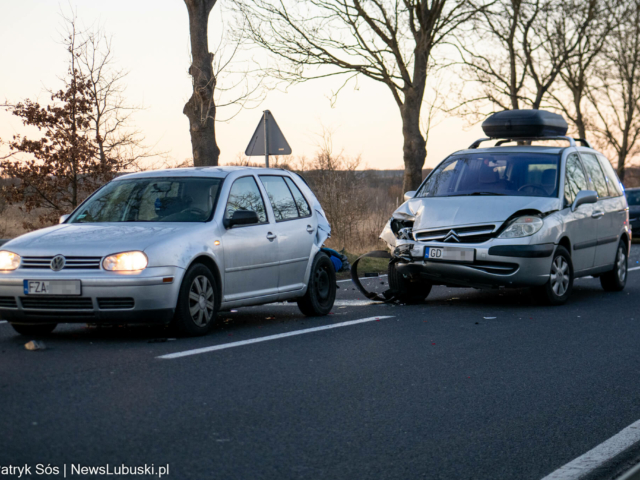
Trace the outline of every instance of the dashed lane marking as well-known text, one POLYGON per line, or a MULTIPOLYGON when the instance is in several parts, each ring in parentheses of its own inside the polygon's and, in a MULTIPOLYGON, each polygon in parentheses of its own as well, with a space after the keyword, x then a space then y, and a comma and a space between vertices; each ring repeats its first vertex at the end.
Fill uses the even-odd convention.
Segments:
POLYGON ((318 327, 300 330, 241 341, 212 346, 190 350, 159 356, 158 359, 173 359, 216 351, 279 339, 294 336, 300 335, 349 326, 390 318, 393 316, 377 316, 344 322, 318 327))

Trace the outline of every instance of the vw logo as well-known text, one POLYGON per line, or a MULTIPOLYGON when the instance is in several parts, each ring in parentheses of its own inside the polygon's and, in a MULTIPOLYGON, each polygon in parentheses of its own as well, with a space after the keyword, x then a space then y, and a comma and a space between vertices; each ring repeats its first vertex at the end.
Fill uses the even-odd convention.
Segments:
POLYGON ((459 243, 461 241, 460 240, 455 230, 451 230, 446 236, 443 241, 446 242, 455 242, 459 243))
POLYGON ((63 269, 66 263, 66 258, 62 255, 57 255, 51 260, 50 267, 53 271, 59 271, 63 269))

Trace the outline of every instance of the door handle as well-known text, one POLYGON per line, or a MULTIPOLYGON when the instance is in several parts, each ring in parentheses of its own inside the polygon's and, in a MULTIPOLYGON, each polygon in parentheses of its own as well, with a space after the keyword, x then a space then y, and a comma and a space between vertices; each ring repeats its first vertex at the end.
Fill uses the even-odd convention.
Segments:
POLYGON ((268 232, 267 236, 265 237, 270 241, 272 241, 277 238, 277 235, 273 234, 272 232, 268 232))
POLYGON ((306 230, 307 232, 311 234, 314 233, 315 229, 311 225, 307 225, 306 230))
POLYGON ((592 218, 594 218, 596 219, 601 217, 604 216, 604 212, 600 211, 597 211, 592 213, 592 218))

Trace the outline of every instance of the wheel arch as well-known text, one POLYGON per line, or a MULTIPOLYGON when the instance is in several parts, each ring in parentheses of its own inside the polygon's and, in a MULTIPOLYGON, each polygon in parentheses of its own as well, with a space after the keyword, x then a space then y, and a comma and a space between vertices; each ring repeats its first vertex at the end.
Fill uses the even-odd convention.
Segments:
POLYGON ((218 292, 218 302, 221 302, 222 298, 222 294, 223 288, 221 274, 217 264, 214 259, 207 255, 201 254, 193 259, 189 265, 187 270, 196 264, 202 264, 206 266, 212 273, 216 281, 218 292))
POLYGON ((558 246, 562 246, 568 251, 571 256, 572 252, 571 247, 571 242, 569 238, 565 235, 559 240, 557 244, 558 246))

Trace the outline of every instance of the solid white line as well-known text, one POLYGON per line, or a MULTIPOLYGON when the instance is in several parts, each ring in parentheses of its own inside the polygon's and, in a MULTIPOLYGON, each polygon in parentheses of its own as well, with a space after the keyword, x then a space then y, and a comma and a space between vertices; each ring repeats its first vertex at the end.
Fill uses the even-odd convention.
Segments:
MULTIPOLYGON (((365 280, 377 279, 378 278, 387 277, 387 274, 382 274, 384 275, 379 275, 375 277, 359 277, 359 279, 360 281, 365 280)), ((338 283, 345 282, 352 282, 351 278, 346 280, 342 280, 336 282, 338 283)))
POLYGON ((640 270, 640 266, 636 267, 630 268, 627 270, 630 271, 640 270))
POLYGON ((0 324, 7 323, 7 321, 4 321, 0 320, 0 324))
POLYGON ((310 333, 343 327, 384 319, 389 318, 393 316, 379 316, 338 323, 329 325, 273 335, 247 340, 229 343, 207 347, 169 354, 156 357, 162 359, 172 359, 231 348, 257 343, 288 337, 310 333))
POLYGON ((609 439, 545 477, 541 480, 576 480, 583 477, 604 463, 617 455, 632 445, 640 440, 640 419, 609 439))

